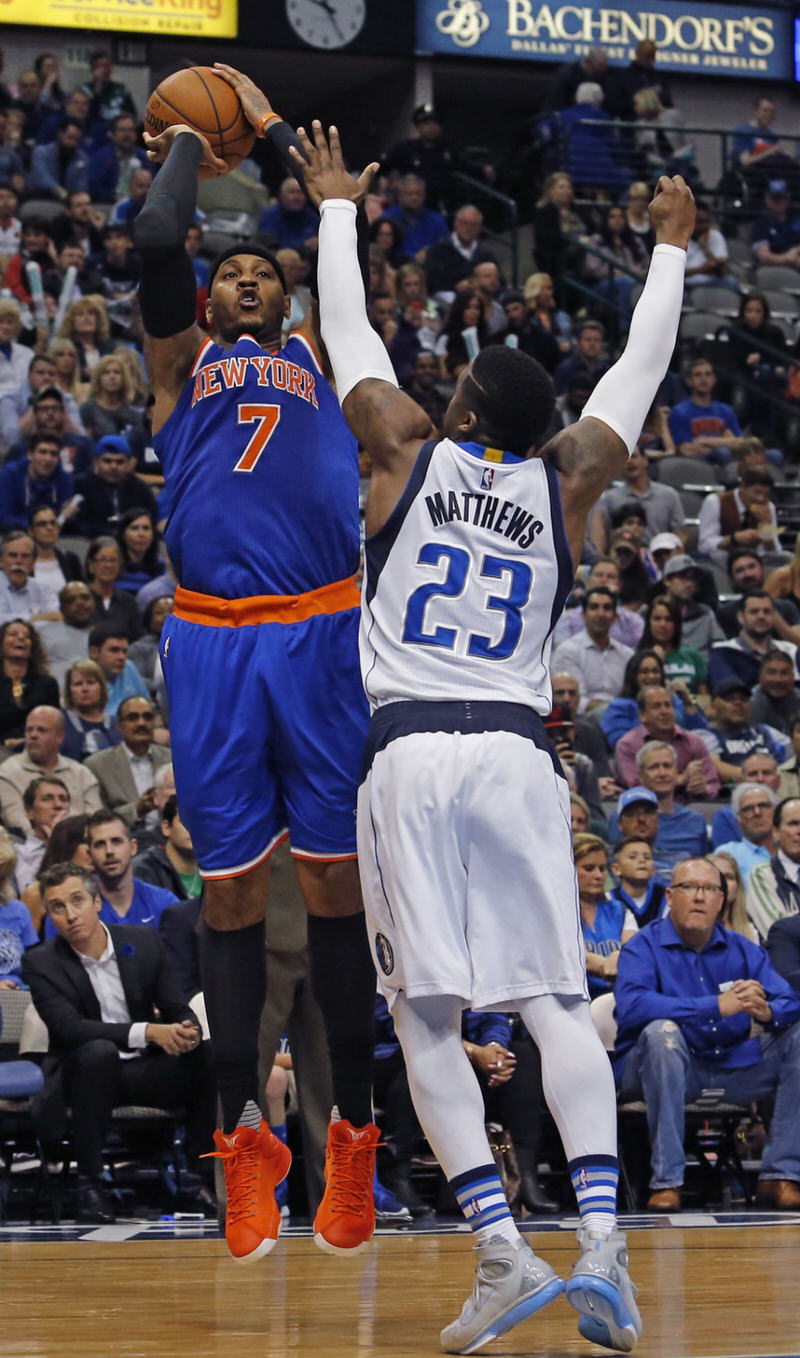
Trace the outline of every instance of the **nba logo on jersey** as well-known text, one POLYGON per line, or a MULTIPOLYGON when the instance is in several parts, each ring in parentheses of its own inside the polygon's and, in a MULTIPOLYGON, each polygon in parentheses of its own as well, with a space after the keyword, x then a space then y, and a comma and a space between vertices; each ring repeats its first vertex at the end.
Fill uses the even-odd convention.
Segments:
POLYGON ((488 490, 492 487, 495 477, 495 471, 493 467, 484 469, 481 481, 481 490, 488 490))
POLYGON ((580 1171, 579 1179, 581 1188, 588 1188, 589 1184, 589 1177, 586 1169, 584 1166, 580 1171))

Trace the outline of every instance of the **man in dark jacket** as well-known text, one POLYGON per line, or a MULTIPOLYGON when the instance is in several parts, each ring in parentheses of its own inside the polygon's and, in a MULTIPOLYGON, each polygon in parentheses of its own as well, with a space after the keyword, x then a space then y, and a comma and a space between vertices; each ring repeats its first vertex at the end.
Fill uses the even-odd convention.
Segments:
POLYGON ((109 1223, 115 1216, 102 1184, 102 1152, 114 1106, 134 1104, 185 1109, 188 1150, 199 1156, 211 1146, 217 1103, 208 1043, 203 1042, 199 1021, 184 1001, 172 975, 159 932, 148 927, 105 925, 99 919, 101 902, 91 873, 71 863, 56 865, 41 876, 42 901, 58 935, 25 955, 23 974, 39 1013, 47 1027, 50 1045, 43 1067, 46 1084, 34 1107, 34 1122, 44 1141, 60 1137, 65 1131, 67 1106, 71 1111, 71 1127, 79 1177, 77 1219, 109 1223))
POLYGON ((800 994, 800 914, 794 914, 778 921, 772 926, 768 934, 766 946, 770 961, 775 970, 785 978, 799 996, 800 994))
POLYGON ((136 857, 133 862, 134 875, 140 879, 173 892, 179 901, 197 898, 202 894, 202 882, 189 833, 179 815, 176 795, 171 795, 165 803, 162 811, 161 828, 164 844, 154 846, 136 857))
POLYGON ((105 435, 97 441, 93 470, 78 478, 75 489, 82 498, 75 516, 69 523, 70 530, 91 538, 112 531, 114 525, 128 509, 139 508, 148 512, 155 522, 157 515, 156 502, 148 485, 129 470, 131 456, 130 447, 126 439, 119 435, 105 435))
POLYGON ((483 223, 483 214, 475 205, 465 204, 456 212, 453 223, 453 231, 430 246, 425 261, 426 284, 430 294, 454 294, 457 284, 471 276, 476 265, 482 262, 496 262, 495 256, 479 242, 483 223))

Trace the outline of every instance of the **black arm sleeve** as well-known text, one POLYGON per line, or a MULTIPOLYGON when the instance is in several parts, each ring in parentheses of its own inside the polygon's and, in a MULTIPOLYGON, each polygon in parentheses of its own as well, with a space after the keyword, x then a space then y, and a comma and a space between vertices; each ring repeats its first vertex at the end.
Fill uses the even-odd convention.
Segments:
POLYGON ((152 338, 167 338, 189 328, 196 317, 197 292, 193 266, 185 248, 186 234, 195 217, 197 193, 197 173, 203 152, 199 139, 188 133, 176 137, 166 160, 152 184, 145 205, 134 224, 134 243, 142 258, 142 270, 139 293, 144 329, 152 338))
POLYGON ((290 154, 290 148, 295 147, 306 161, 308 161, 299 138, 293 128, 283 120, 270 123, 266 131, 264 139, 267 145, 271 147, 276 152, 288 175, 295 177, 305 190, 305 186, 303 172, 290 154))
MULTIPOLYGON (((296 147, 302 156, 307 160, 301 143, 295 131, 284 121, 275 121, 268 126, 264 139, 276 152, 288 174, 296 178, 305 191, 304 175, 302 171, 290 154, 290 147, 296 147)), ((365 290, 365 296, 369 296, 369 225, 363 205, 357 207, 357 249, 359 265, 365 290)), ((318 300, 318 293, 315 272, 311 284, 312 295, 318 300)))

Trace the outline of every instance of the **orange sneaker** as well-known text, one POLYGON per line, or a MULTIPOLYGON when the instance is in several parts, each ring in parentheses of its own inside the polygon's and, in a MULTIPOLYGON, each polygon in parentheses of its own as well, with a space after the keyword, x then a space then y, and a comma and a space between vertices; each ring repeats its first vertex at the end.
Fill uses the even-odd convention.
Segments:
POLYGON ((372 1122, 361 1128, 354 1128, 349 1121, 343 1119, 330 1122, 326 1151, 325 1172, 326 1190, 314 1221, 314 1240, 322 1250, 335 1254, 356 1254, 366 1248, 375 1229, 375 1212, 373 1194, 373 1182, 376 1149, 380 1136, 379 1128, 372 1122))
POLYGON ((218 1130, 213 1134, 217 1150, 209 1155, 222 1160, 227 1190, 226 1239, 230 1251, 236 1262, 245 1262, 262 1257, 271 1251, 277 1241, 281 1225, 280 1211, 275 1200, 275 1188, 287 1177, 292 1158, 289 1148, 273 1134, 263 1118, 259 1131, 240 1125, 230 1135, 218 1130))

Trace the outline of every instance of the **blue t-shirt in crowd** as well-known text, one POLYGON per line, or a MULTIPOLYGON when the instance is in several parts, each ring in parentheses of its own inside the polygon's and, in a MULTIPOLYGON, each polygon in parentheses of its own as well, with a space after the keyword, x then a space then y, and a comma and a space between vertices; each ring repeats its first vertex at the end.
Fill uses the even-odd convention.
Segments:
POLYGON ((710 405, 699 405, 690 398, 677 404, 672 410, 669 416, 669 429, 676 444, 680 445, 705 435, 715 437, 721 436, 727 429, 736 437, 741 436, 741 428, 736 414, 732 407, 722 402, 712 400, 710 405))
POLYGON ((21 986, 25 984, 22 979, 21 961, 24 951, 38 942, 38 937, 33 925, 30 913, 26 906, 19 899, 13 899, 9 902, 0 906, 0 980, 10 980, 21 986))
POLYGON ((716 811, 712 819, 711 830, 712 844, 715 850, 725 843, 742 841, 743 837, 741 830, 730 806, 725 806, 716 811))
MULTIPOLYGON (((590 927, 581 917, 581 928, 587 952, 605 956, 620 951, 622 945, 621 936, 626 909, 621 900, 608 897, 597 903, 594 925, 590 927)), ((604 977, 589 973, 587 979, 591 999, 606 993, 612 989, 611 983, 604 977)))

